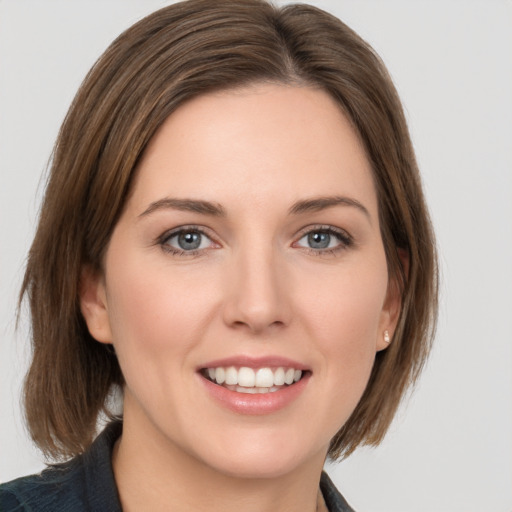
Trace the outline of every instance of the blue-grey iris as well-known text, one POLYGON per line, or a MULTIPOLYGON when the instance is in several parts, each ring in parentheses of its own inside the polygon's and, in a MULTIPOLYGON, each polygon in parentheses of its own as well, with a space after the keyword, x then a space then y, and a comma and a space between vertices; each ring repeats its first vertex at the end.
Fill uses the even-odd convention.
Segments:
POLYGON ((179 234, 177 242, 180 248, 184 250, 194 250, 199 248, 201 244, 201 234, 196 232, 187 232, 179 234))
POLYGON ((313 232, 308 234, 308 243, 311 248, 320 249, 324 249, 328 247, 331 241, 331 234, 324 232, 313 232))

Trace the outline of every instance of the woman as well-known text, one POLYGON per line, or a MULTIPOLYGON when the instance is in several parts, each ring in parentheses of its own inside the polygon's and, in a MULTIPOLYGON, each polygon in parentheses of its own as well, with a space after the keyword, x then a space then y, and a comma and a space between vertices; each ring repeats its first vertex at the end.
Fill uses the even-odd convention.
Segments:
POLYGON ((321 470, 326 457, 340 458, 360 445, 380 443, 404 393, 416 379, 428 353, 436 310, 436 268, 433 236, 405 121, 397 94, 380 60, 356 34, 331 15, 309 6, 273 7, 264 2, 194 0, 166 7, 131 27, 110 46, 87 76, 72 105, 59 134, 37 233, 29 256, 23 290, 31 305, 34 354, 25 389, 26 415, 32 437, 47 456, 72 460, 42 473, 3 485, 0 500, 5 510, 142 510, 352 510, 321 470), (123 415, 94 440, 97 421, 116 389, 123 390, 123 415))

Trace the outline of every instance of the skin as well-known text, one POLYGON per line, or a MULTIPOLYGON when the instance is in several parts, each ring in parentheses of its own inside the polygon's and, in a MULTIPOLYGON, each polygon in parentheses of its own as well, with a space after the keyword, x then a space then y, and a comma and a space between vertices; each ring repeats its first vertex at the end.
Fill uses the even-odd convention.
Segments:
POLYGON ((247 88, 204 95, 181 106, 160 128, 143 156, 131 194, 110 241, 101 276, 85 270, 80 303, 91 334, 100 342, 114 344, 125 379, 124 430, 113 457, 114 470, 124 510, 165 510, 172 501, 173 510, 315 510, 319 478, 331 438, 350 416, 365 389, 377 350, 385 349, 384 329, 393 334, 400 302, 389 279, 379 225, 376 193, 369 163, 355 131, 332 99, 319 89, 258 83, 247 88), (197 372, 198 365, 234 355, 263 356, 275 355, 300 361, 312 370, 303 392, 283 409, 265 415, 244 415, 226 409, 209 396, 197 372), (223 216, 185 210, 160 203, 166 198, 208 201, 223 210, 223 216), (182 226, 204 230, 199 251, 180 251, 178 236, 168 237, 182 226), (295 212, 289 210, 299 202, 337 196, 352 201, 295 212), (342 234, 341 238, 331 232, 329 249, 312 248, 307 234, 331 229, 342 234))

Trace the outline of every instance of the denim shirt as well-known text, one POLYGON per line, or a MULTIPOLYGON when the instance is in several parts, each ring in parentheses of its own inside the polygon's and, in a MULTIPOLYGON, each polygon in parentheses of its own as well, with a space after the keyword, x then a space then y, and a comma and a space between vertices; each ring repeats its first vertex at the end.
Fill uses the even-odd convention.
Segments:
MULTIPOLYGON (((122 423, 115 422, 108 425, 86 452, 62 464, 51 466, 40 474, 20 478, 4 484, 0 485, 0 512, 122 512, 121 506, 114 478, 111 460, 113 448, 122 431, 122 423)), ((322 472, 320 488, 329 512, 354 512, 337 490, 325 472, 322 472)))

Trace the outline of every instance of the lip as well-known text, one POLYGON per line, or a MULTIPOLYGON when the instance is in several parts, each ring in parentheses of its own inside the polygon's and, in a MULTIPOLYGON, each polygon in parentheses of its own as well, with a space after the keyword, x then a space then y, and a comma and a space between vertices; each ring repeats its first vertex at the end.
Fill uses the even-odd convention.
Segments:
POLYGON ((273 413, 285 408, 300 396, 308 384, 311 375, 309 372, 299 381, 283 388, 278 391, 261 394, 249 394, 236 392, 214 383, 199 374, 198 375, 206 390, 213 399, 222 406, 236 413, 248 415, 263 415, 273 413))
POLYGON ((198 367, 197 371, 208 368, 227 367, 231 366, 238 367, 248 367, 254 369, 266 367, 271 368, 276 368, 280 367, 291 368, 304 371, 310 371, 310 368, 302 363, 291 359, 279 356, 273 356, 257 357, 241 355, 210 361, 198 367))
POLYGON ((307 366, 299 362, 290 359, 277 356, 263 357, 237 356, 211 361, 197 368, 197 374, 206 391, 220 406, 238 414, 251 415, 262 415, 274 413, 287 407, 297 400, 307 387, 312 373, 307 366), (225 367, 229 366, 257 368, 266 367, 272 368, 285 367, 299 369, 305 373, 299 382, 284 387, 278 391, 260 394, 249 394, 233 391, 212 382, 201 374, 201 370, 208 368, 225 367))

